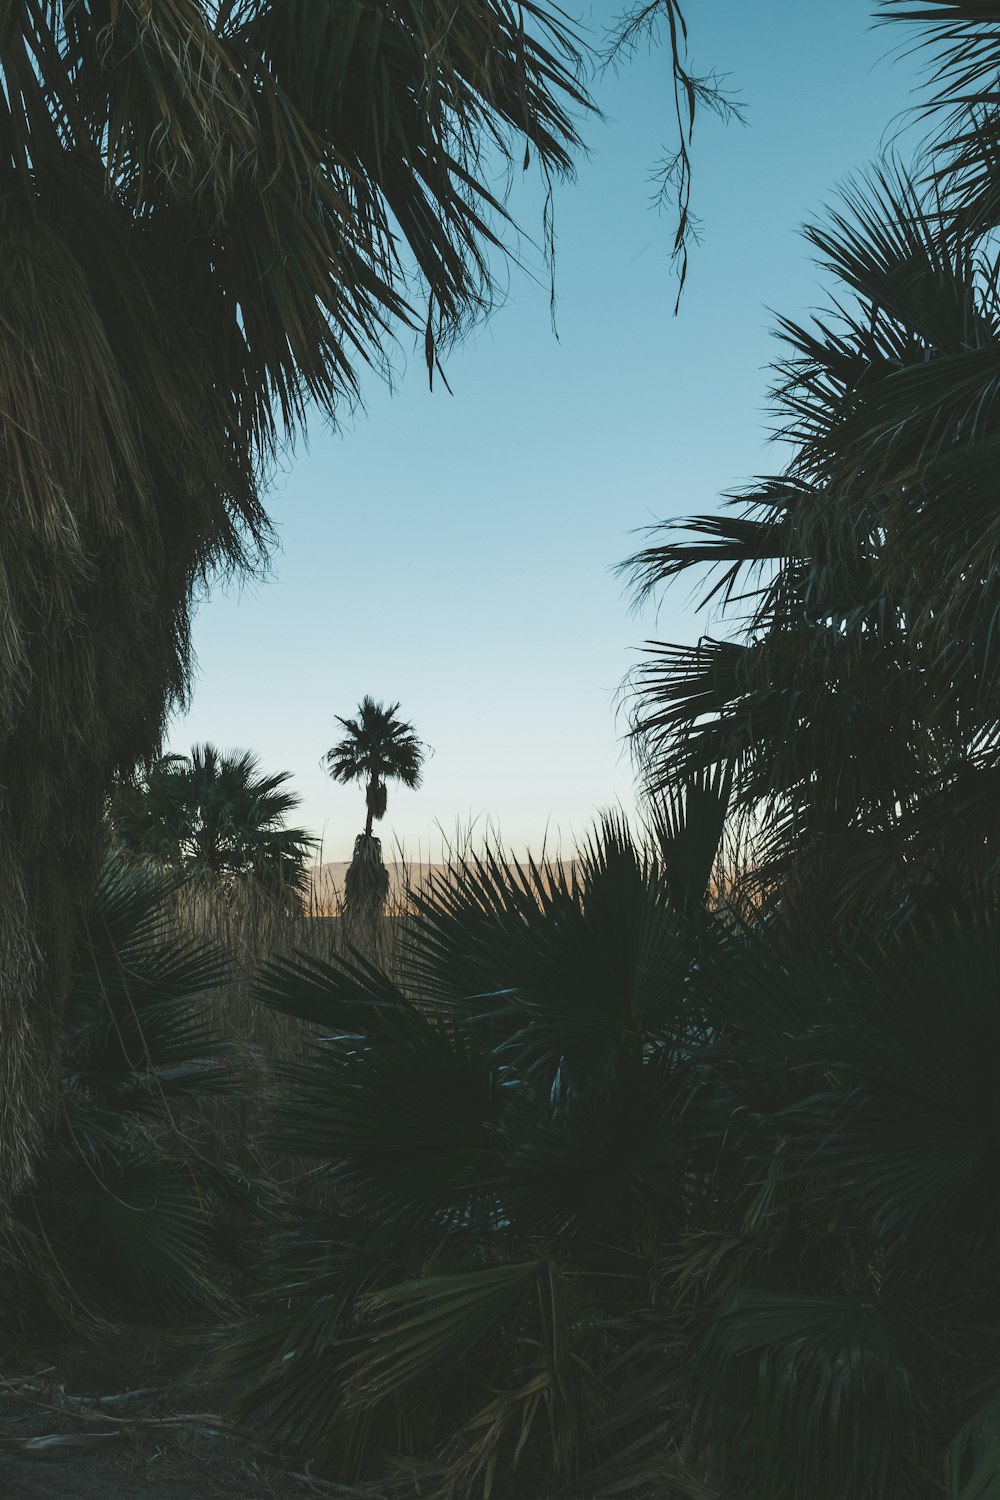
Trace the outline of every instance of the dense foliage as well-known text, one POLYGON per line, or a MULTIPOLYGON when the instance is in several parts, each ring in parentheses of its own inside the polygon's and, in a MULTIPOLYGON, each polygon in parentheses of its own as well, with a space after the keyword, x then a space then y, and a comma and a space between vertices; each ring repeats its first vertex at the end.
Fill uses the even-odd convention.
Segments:
MULTIPOLYGON (((938 56, 935 110, 945 112, 932 176, 883 163, 810 238, 840 283, 835 313, 805 328, 787 322, 779 399, 791 463, 723 516, 701 517, 630 564, 647 588, 707 562, 724 568, 714 587, 736 628, 692 648, 653 646, 637 716, 654 812, 642 837, 609 816, 570 866, 511 862, 496 851, 458 863, 413 899, 389 966, 328 936, 325 955, 274 956, 256 976, 256 1003, 296 1027, 270 1061, 274 1095, 268 1147, 290 1172, 279 1204, 214 1152, 176 1104, 235 1089, 217 1022, 226 959, 178 929, 171 878, 111 868, 75 949, 57 1119, 35 1186, 17 1199, 0 1227, 6 1319, 76 1313, 88 1296, 108 1315, 221 1311, 219 1358, 256 1430, 360 1496, 500 1500, 989 1500, 1000 1491, 1000 916, 995 806, 1000 764, 994 467, 1000 336, 1000 8, 989 0, 883 0, 883 15, 919 23, 938 56), (718 853, 747 832, 750 868, 731 870, 718 853)), ((360 718, 330 766, 365 782, 371 832, 388 776, 362 761, 360 718)), ((136 193, 163 141, 132 142, 116 113, 102 127, 136 193)), ((262 28, 255 39, 283 69, 282 38, 262 28)), ((237 31, 264 8, 220 7, 237 31)), ((269 372, 279 405, 303 396, 269 372)), ((206 184, 178 177, 196 206, 206 184)))
POLYGON ((159 758, 144 776, 119 788, 113 799, 113 836, 123 855, 132 861, 146 861, 188 876, 226 883, 249 881, 281 900, 299 900, 307 884, 306 861, 317 842, 302 829, 287 826, 287 819, 302 800, 288 787, 289 773, 263 774, 256 757, 247 751, 221 753, 211 744, 194 746, 189 757, 173 754, 159 758))
POLYGON ((381 1470, 393 1451, 413 1457, 431 1486, 535 1486, 619 1464, 631 1444, 636 1476, 670 1472, 661 1408, 677 1378, 651 1339, 661 1234, 681 1221, 688 1172, 670 1135, 689 1053, 702 1039, 687 997, 702 937, 700 917, 667 900, 671 880, 662 861, 635 848, 621 823, 608 823, 572 873, 542 865, 521 870, 496 857, 459 866, 424 899, 404 938, 400 982, 362 960, 274 964, 261 977, 260 999, 321 1029, 304 1062, 283 1069, 288 1092, 276 1120, 275 1148, 317 1162, 328 1185, 331 1208, 279 1236, 255 1316, 237 1338, 229 1359, 259 1377, 249 1401, 280 1438, 321 1454, 340 1479, 365 1475, 373 1448, 381 1470), (526 1457, 515 1473, 514 1453, 526 1444, 526 1457))
POLYGON ((272 1059, 277 1088, 270 1149, 303 1168, 280 1194, 237 1172, 199 1122, 197 1100, 226 1100, 239 1085, 218 1027, 230 963, 202 940, 180 936, 172 881, 109 868, 75 960, 59 1120, 37 1181, 2 1226, 5 1325, 93 1324, 96 1317, 227 1317, 215 1340, 258 1431, 371 1496, 680 1496, 839 1500, 984 1500, 1000 1473, 998 1104, 1000 917, 988 894, 933 918, 912 904, 822 939, 790 916, 737 913, 716 860, 729 786, 718 778, 688 785, 636 840, 618 819, 606 820, 572 866, 514 865, 497 853, 457 864, 421 897, 387 974, 359 953, 271 961, 258 976, 258 1000, 310 1033, 305 1049, 272 1059))
POLYGON ((723 787, 699 785, 644 848, 617 821, 607 821, 573 868, 510 865, 498 856, 461 865, 418 904, 399 981, 362 960, 276 962, 261 976, 261 1001, 318 1028, 306 1059, 286 1066, 273 1146, 315 1164, 329 1203, 275 1237, 252 1317, 231 1342, 226 1363, 255 1381, 244 1403, 279 1441, 321 1458, 333 1477, 401 1496, 740 1495, 755 1500, 887 1500, 909 1496, 976 1497, 975 1466, 986 1452, 997 1483, 1000 1196, 997 1182, 1000 924, 992 906, 939 921, 899 914, 824 943, 790 919, 740 921, 731 908, 703 900, 720 829, 723 787))
POLYGON ((71 986, 60 1056, 60 1087, 55 1121, 30 1189, 14 1200, 0 1223, 1 1308, 5 1327, 49 1326, 54 1319, 72 1328, 111 1316, 178 1316, 222 1310, 227 1271, 241 1260, 233 1215, 255 1217, 267 1195, 213 1149, 197 1104, 234 1097, 242 1086, 232 1049, 220 1025, 218 997, 233 978, 233 963, 217 946, 178 930, 172 906, 180 880, 111 863, 106 868, 73 956, 71 986))
POLYGON ((1000 577, 996 564, 997 367, 1000 354, 1000 180, 996 80, 1000 73, 1000 12, 975 0, 917 3, 885 0, 882 18, 918 22, 937 59, 931 118, 939 125, 936 151, 910 172, 890 159, 849 189, 826 222, 807 231, 834 283, 831 310, 808 326, 780 321, 785 350, 775 394, 780 436, 793 450, 787 467, 717 514, 668 525, 668 536, 627 563, 642 591, 706 565, 719 569, 705 599, 720 602, 727 631, 691 646, 654 644, 638 679, 637 722, 653 787, 718 763, 733 768, 736 805, 756 837, 755 877, 788 897, 791 881, 816 914, 849 915, 929 887, 966 892, 996 871, 1000 704, 996 690, 1000 577))

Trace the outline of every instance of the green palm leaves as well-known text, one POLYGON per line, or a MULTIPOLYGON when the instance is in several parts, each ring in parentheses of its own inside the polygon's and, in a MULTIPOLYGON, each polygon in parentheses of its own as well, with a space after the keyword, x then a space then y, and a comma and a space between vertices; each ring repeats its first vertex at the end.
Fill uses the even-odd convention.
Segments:
POLYGON ((123 1315, 130 1309, 174 1317, 224 1306, 220 1261, 235 1254, 224 1226, 227 1216, 253 1208, 258 1192, 237 1169, 199 1149, 198 1101, 234 1094, 239 1087, 231 1056, 208 1006, 208 997, 233 977, 229 959, 212 945, 179 934, 169 910, 178 879, 108 865, 76 951, 62 1050, 61 1078, 55 1127, 30 1191, 14 1202, 0 1232, 0 1254, 7 1264, 14 1303, 3 1306, 6 1319, 46 1323, 55 1315, 72 1327, 102 1314, 123 1315))
POLYGON ((289 773, 262 775, 257 758, 248 752, 220 753, 213 745, 194 746, 190 757, 169 755, 158 760, 136 788, 122 790, 114 820, 115 836, 131 859, 149 859, 189 874, 218 879, 249 879, 276 895, 298 899, 306 883, 305 862, 315 841, 301 829, 286 827, 286 819, 301 799, 287 788, 289 773))
POLYGON ((447 1448, 441 1483, 504 1486, 564 1479, 605 1456, 586 1426, 590 1417, 634 1438, 662 1395, 662 1382, 626 1416, 612 1414, 630 1347, 646 1373, 642 1312, 654 1299, 650 1236, 673 1233, 686 1212, 689 1169, 675 1129, 687 1056, 698 1029, 685 1002, 702 936, 700 919, 669 910, 659 857, 636 846, 620 822, 608 820, 571 874, 545 863, 520 870, 497 855, 460 867, 424 898, 404 933, 404 997, 369 965, 278 965, 261 975, 261 1000, 319 1023, 323 1030, 303 1062, 285 1068, 286 1092, 275 1118, 275 1147, 318 1163, 335 1209, 283 1237, 256 1318, 239 1334, 230 1357, 258 1376, 251 1404, 283 1435, 320 1453, 341 1478, 365 1472, 367 1448, 405 1432, 429 1480, 447 1448))
POLYGON ((753 1475, 747 1493, 771 1500, 808 1494, 842 1500, 896 1493, 903 1473, 916 1474, 930 1456, 930 1395, 935 1349, 927 1330, 907 1307, 866 1297, 820 1297, 740 1290, 717 1309, 696 1358, 695 1378, 706 1396, 707 1439, 726 1451, 730 1464, 742 1458, 753 1475))

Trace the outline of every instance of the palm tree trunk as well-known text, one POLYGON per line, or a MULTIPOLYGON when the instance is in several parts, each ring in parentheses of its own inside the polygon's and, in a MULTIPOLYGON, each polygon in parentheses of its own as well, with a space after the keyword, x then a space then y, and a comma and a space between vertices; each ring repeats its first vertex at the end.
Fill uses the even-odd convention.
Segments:
POLYGON ((178 627, 185 620, 173 603, 183 589, 175 583, 176 553, 144 558, 137 534, 91 535, 87 568, 55 548, 29 547, 7 519, 5 535, 19 564, 20 594, 0 598, 0 1206, 29 1179, 56 1097, 59 1052, 73 949, 84 907, 96 888, 105 847, 104 804, 116 767, 131 765, 157 749, 165 707, 178 676, 178 627))
POLYGON ((102 843, 102 787, 91 773, 77 777, 39 756, 0 752, 0 1136, 0 1207, 28 1181, 53 1108, 58 1077, 58 1058, 71 957, 83 900, 98 875, 102 843))

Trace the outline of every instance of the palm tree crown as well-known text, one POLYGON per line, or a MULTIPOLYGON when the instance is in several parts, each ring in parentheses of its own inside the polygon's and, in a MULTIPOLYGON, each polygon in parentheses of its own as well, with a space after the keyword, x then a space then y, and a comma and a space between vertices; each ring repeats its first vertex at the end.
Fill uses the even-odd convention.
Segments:
POLYGON ((396 780, 411 788, 419 787, 426 746, 418 739, 412 724, 398 719, 399 702, 387 706, 366 695, 359 705, 357 718, 336 718, 346 731, 345 736, 325 754, 324 763, 332 778, 347 785, 352 782, 364 783, 367 809, 366 838, 371 837, 373 820, 381 820, 387 810, 387 780, 396 780))
POLYGON ((285 826, 286 818, 300 802, 298 795, 286 789, 289 773, 261 774, 258 758, 246 750, 225 753, 208 743, 194 746, 189 757, 171 754, 156 761, 133 801, 115 820, 116 836, 129 854, 212 876, 249 876, 272 888, 300 889, 304 881, 304 861, 314 842, 304 830, 285 826))

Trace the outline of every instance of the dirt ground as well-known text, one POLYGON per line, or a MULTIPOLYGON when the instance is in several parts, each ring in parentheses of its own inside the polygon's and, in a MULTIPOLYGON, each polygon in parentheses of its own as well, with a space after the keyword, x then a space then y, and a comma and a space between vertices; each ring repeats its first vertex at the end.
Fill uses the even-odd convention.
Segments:
POLYGON ((55 1348, 8 1355, 0 1364, 0 1500, 223 1500, 308 1500, 308 1496, 336 1496, 338 1488, 283 1465, 252 1440, 215 1421, 211 1395, 191 1382, 184 1369, 191 1363, 184 1350, 137 1340, 135 1349, 55 1348))

